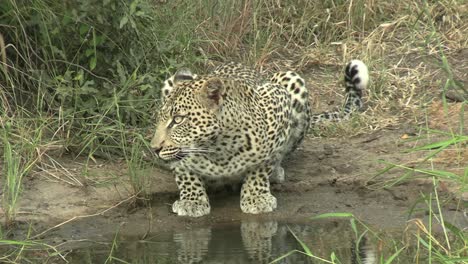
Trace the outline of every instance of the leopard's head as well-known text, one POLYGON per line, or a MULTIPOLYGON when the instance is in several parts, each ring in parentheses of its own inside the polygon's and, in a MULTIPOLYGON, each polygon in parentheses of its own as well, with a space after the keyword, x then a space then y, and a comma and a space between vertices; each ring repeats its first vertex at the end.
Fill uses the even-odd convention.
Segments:
MULTIPOLYGON (((198 77, 194 78, 190 71, 184 70, 176 73, 171 79, 171 84, 170 89, 166 89, 163 95, 163 104, 160 111, 155 133, 151 142, 151 146, 160 159, 168 161, 175 161, 180 160, 189 155, 198 155, 210 152, 205 146, 220 134, 221 130, 219 119, 225 91, 225 81, 215 76, 198 77)), ((169 83, 166 81, 165 89, 169 83)))

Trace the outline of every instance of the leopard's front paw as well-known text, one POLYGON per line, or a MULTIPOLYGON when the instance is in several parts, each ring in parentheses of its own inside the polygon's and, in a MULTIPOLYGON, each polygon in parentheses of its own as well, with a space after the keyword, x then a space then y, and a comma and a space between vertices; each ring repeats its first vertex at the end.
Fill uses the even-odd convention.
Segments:
POLYGON ((269 193, 265 194, 257 195, 248 195, 241 198, 241 210, 245 213, 257 214, 261 213, 272 212, 277 206, 277 202, 275 197, 269 193))
POLYGON ((201 217, 210 213, 210 205, 208 201, 194 200, 178 200, 173 203, 173 204, 172 208, 173 212, 178 214, 180 216, 201 217))

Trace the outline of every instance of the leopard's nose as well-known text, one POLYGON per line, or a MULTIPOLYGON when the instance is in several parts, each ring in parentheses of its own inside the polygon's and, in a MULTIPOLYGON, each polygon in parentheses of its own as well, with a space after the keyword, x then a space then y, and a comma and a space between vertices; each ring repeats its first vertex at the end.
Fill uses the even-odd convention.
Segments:
POLYGON ((158 157, 159 157, 159 155, 163 147, 156 147, 158 148, 153 148, 153 150, 158 157))
POLYGON ((159 152, 161 152, 162 148, 161 146, 160 148, 156 148, 152 150, 157 154, 158 154, 159 157, 159 152))
POLYGON ((166 141, 162 141, 161 143, 153 147, 153 150, 158 157, 160 157, 159 155, 161 151, 163 148, 163 143, 166 141))

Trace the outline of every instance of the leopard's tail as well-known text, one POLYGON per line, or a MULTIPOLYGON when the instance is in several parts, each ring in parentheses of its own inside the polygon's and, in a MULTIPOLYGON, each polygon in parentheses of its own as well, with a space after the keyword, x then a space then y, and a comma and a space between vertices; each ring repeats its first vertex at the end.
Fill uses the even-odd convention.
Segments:
POLYGON ((362 97, 363 91, 367 88, 369 80, 368 68, 362 61, 358 60, 353 60, 348 63, 345 69, 345 90, 346 96, 342 108, 336 111, 329 112, 325 112, 318 114, 311 115, 310 123, 313 125, 319 123, 326 121, 339 121, 347 119, 355 112, 360 110, 363 106, 362 97))

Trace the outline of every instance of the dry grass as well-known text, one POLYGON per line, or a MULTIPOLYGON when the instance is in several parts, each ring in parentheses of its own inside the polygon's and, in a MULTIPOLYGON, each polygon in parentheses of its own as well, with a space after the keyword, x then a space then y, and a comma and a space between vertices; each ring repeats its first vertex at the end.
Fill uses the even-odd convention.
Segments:
POLYGON ((196 34, 200 39, 196 49, 207 59, 204 66, 215 65, 220 61, 232 60, 245 62, 268 74, 281 69, 292 69, 300 72, 307 78, 313 108, 317 112, 338 106, 342 100, 342 67, 351 58, 358 58, 368 63, 371 73, 371 85, 366 95, 367 107, 364 116, 351 124, 358 124, 361 130, 352 125, 348 130, 341 125, 322 134, 328 136, 352 135, 409 122, 417 124, 424 121, 426 108, 434 100, 440 98, 447 79, 451 78, 462 84, 468 83, 468 38, 468 5, 462 1, 448 0, 427 3, 423 2, 361 0, 347 1, 277 1, 273 0, 255 1, 227 1, 223 4, 211 1, 200 1, 195 15, 205 18, 196 27, 196 34), (453 67, 451 74, 445 72, 442 66, 444 56, 453 67), (211 2, 213 8, 208 11, 202 8, 211 2))

